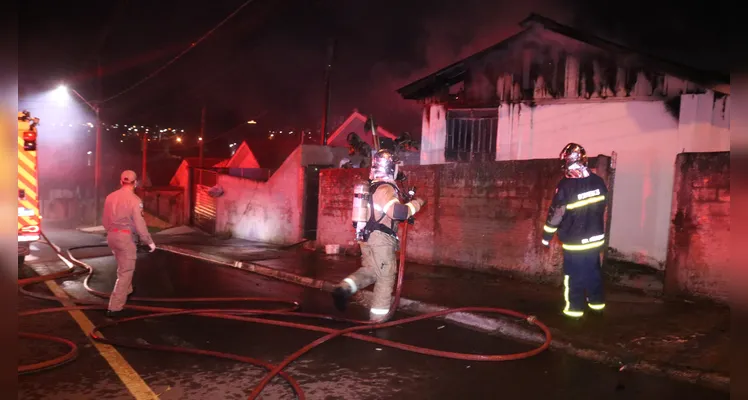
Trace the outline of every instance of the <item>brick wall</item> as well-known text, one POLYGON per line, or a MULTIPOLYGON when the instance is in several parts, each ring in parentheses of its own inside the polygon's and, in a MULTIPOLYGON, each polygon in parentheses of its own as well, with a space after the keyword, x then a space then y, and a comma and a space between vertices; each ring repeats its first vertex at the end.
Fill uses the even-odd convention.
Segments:
POLYGON ((683 153, 677 156, 667 263, 665 273, 665 290, 671 294, 684 294, 711 298, 718 301, 727 301, 727 279, 729 268, 743 268, 730 262, 730 152, 714 152, 712 153, 683 153))
MULTIPOLYGON (((540 243, 541 230, 553 194, 561 174, 557 160, 526 160, 460 164, 427 165, 404 167, 408 179, 405 186, 417 186, 418 196, 426 199, 428 203, 418 216, 415 224, 409 232, 407 260, 423 263, 454 266, 482 270, 503 270, 536 277, 556 277, 561 264, 560 247, 556 240, 551 251, 544 249, 540 243)), ((318 245, 339 244, 352 247, 354 232, 351 224, 352 188, 357 180, 366 179, 369 170, 361 169, 347 170, 332 169, 323 171, 320 180, 320 195, 318 245)), ((600 160, 605 167, 599 174, 607 180, 610 158, 602 156, 589 160, 594 170, 600 160)))

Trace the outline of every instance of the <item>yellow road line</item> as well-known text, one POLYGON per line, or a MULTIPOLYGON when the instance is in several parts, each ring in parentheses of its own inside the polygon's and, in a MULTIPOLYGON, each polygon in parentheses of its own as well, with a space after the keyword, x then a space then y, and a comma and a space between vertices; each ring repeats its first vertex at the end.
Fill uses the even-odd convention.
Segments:
MULTIPOLYGON (((95 341, 89 338, 101 355, 108 363, 136 400, 147 399, 158 399, 158 397, 119 352, 112 346, 95 341)), ((71 310, 69 313, 79 326, 83 332, 87 335, 92 331, 94 325, 90 319, 80 310, 71 310)), ((53 281, 45 281, 46 284, 56 297, 62 298, 59 301, 65 306, 75 306, 72 302, 65 300, 70 298, 67 294, 58 284, 53 281)))

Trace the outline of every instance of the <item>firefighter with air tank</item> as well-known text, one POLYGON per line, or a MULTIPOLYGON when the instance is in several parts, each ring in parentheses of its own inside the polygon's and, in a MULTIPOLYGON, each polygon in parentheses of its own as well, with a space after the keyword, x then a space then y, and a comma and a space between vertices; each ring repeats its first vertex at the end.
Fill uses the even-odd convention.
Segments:
POLYGON ((391 151, 382 149, 376 152, 372 158, 369 181, 355 185, 352 221, 356 231, 356 239, 360 243, 362 267, 341 281, 332 294, 335 307, 344 312, 350 296, 374 283, 373 298, 370 310, 370 321, 384 323, 390 309, 393 291, 397 275, 397 264, 396 253, 400 244, 397 234, 398 222, 410 220, 425 204, 425 200, 414 198, 415 188, 403 193, 396 183, 402 177, 398 171, 399 161, 391 151))

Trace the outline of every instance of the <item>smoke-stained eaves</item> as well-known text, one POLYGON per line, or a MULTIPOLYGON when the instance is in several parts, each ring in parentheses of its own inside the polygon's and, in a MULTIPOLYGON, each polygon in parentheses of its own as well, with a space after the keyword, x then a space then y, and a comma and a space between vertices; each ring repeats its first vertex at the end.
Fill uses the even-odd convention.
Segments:
POLYGON ((428 97, 440 89, 449 87, 457 83, 464 81, 468 70, 467 66, 470 61, 481 58, 489 53, 507 48, 524 36, 524 31, 509 38, 460 61, 454 63, 432 74, 420 79, 397 90, 397 91, 404 99, 413 100, 428 97))
MULTIPOLYGON (((548 18, 533 13, 519 24, 524 30, 513 36, 488 48, 450 65, 434 73, 396 90, 406 100, 420 100, 444 94, 450 86, 469 80, 472 74, 471 67, 483 62, 521 42, 533 43, 530 47, 536 46, 538 38, 555 35, 564 39, 568 39, 609 55, 609 59, 622 60, 635 60, 636 68, 628 67, 631 73, 625 73, 624 80, 633 73, 632 78, 646 70, 656 74, 665 74, 723 94, 729 94, 729 75, 724 73, 700 70, 679 64, 640 52, 576 29, 561 24, 548 18)), ((526 71, 502 71, 504 75, 522 75, 526 71)), ((587 90, 591 92, 592 82, 586 83, 587 90)), ((592 79, 592 74, 579 77, 592 79)), ((593 67, 583 63, 582 68, 593 67)), ((610 70, 609 74, 615 75, 615 71, 610 70)), ((604 67, 610 69, 612 64, 604 67)))
POLYGON ((559 23, 549 18, 533 13, 520 23, 521 27, 528 29, 535 27, 539 27, 596 47, 606 51, 624 56, 628 55, 637 57, 653 70, 666 73, 682 79, 696 83, 718 92, 727 89, 728 93, 730 80, 729 74, 713 71, 705 71, 660 58, 604 39, 597 36, 559 23))

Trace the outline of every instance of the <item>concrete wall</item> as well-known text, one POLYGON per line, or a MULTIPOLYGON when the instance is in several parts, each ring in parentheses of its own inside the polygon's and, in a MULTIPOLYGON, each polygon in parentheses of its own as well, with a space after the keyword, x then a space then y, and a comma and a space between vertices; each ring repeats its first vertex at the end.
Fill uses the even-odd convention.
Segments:
POLYGON ((306 185, 305 180, 305 167, 312 165, 338 165, 341 159, 347 155, 347 149, 325 147, 313 145, 304 145, 298 147, 273 174, 268 181, 263 182, 221 174, 218 178, 218 183, 225 192, 217 201, 217 232, 230 232, 234 237, 271 243, 286 244, 295 243, 303 239, 304 205, 306 185))
MULTIPOLYGON (((499 120, 497 136, 497 160, 520 160, 557 157, 561 148, 570 141, 582 144, 589 154, 618 154, 615 183, 616 199, 612 212, 612 229, 610 239, 613 257, 663 270, 666 258, 674 172, 673 163, 677 154, 683 151, 729 151, 729 96, 716 98, 713 92, 703 94, 681 96, 679 105, 671 106, 669 110, 664 101, 579 101, 531 106, 520 104, 507 104, 498 108, 499 120)), ((443 151, 447 136, 443 121, 435 117, 445 114, 443 106, 430 105, 424 111, 422 164, 443 163, 443 151)))
POLYGON ((218 184, 224 189, 224 194, 217 199, 217 211, 216 232, 229 232, 235 237, 272 243, 286 244, 302 240, 302 208, 304 183, 301 162, 301 148, 297 148, 266 183, 227 175, 218 175, 218 184))
POLYGON ((672 294, 685 294, 708 297, 726 303, 728 290, 727 279, 729 269, 745 267, 730 261, 730 152, 718 152, 716 153, 685 153, 678 155, 676 162, 676 171, 671 216, 669 249, 665 283, 665 290, 672 294))
POLYGON ((188 216, 189 212, 184 210, 185 200, 185 192, 183 188, 174 187, 176 188, 166 188, 162 189, 156 188, 148 188, 142 196, 144 209, 152 215, 170 224, 170 226, 177 226, 187 224, 186 214, 188 216))
MULTIPOLYGON (((540 245, 542 228, 556 185, 561 177, 557 162, 553 160, 530 160, 459 164, 449 164, 406 167, 406 186, 416 185, 419 195, 429 202, 418 216, 416 223, 409 232, 407 259, 423 263, 454 266, 484 270, 502 270, 540 278, 557 278, 561 262, 559 242, 554 241, 554 250, 549 251, 540 245)), ((321 172, 320 187, 320 205, 318 217, 318 245, 335 244, 353 246, 354 231, 351 224, 352 188, 356 180, 367 179, 367 169, 330 169, 321 172)), ((596 166, 598 158, 592 158, 591 165, 596 166)), ((600 157, 606 164, 610 158, 600 157)), ((608 176, 607 169, 600 174, 608 176)))

